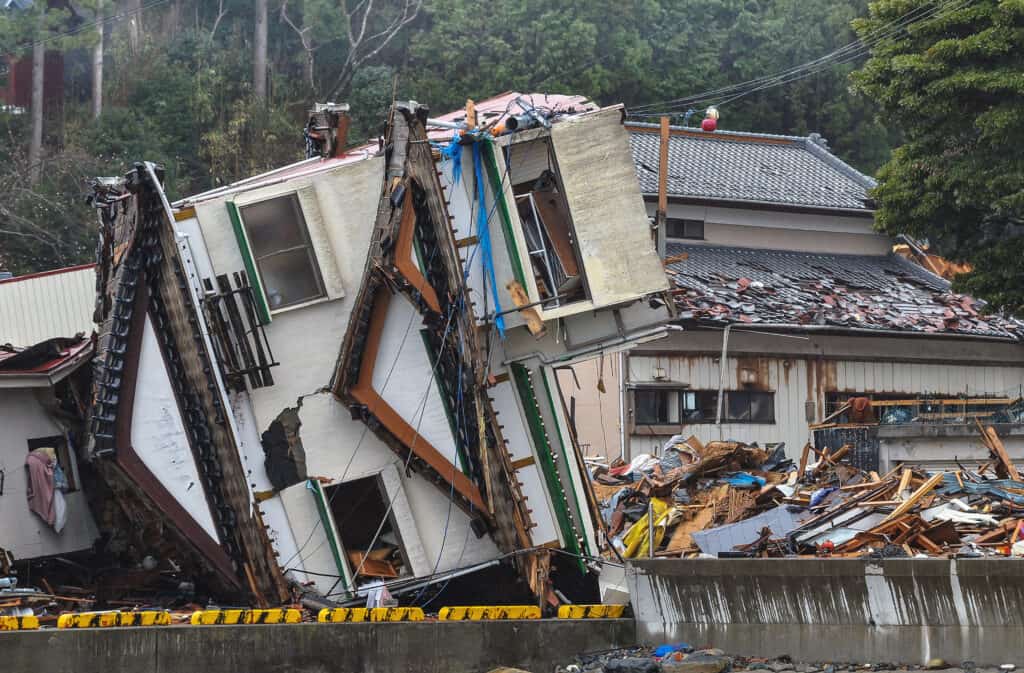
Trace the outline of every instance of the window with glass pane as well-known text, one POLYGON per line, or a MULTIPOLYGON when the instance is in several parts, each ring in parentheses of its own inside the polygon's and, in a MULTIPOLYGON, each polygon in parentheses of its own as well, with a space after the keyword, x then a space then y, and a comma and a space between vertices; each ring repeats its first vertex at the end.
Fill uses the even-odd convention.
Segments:
POLYGON ((684 423, 714 422, 716 416, 717 406, 717 391, 686 391, 681 394, 681 417, 684 423))
POLYGON ((642 425, 655 424, 673 424, 679 422, 679 392, 671 390, 635 390, 635 422, 642 425))
POLYGON ((757 391, 727 391, 725 395, 725 420, 732 422, 741 422, 775 424, 774 403, 774 393, 757 391))
POLYGON ((695 239, 700 240, 704 239, 704 221, 695 219, 667 218, 666 223, 666 234, 667 238, 685 239, 695 239))
POLYGON ((283 308, 323 297, 325 293, 319 269, 297 195, 291 194, 242 207, 240 212, 268 303, 271 310, 283 308))

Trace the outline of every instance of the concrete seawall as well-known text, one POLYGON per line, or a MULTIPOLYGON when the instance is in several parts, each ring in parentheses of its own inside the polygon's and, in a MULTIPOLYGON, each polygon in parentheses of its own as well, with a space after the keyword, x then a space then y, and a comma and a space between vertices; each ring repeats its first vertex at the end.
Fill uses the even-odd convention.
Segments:
POLYGON ((559 664, 571 663, 575 654, 632 645, 636 642, 633 620, 548 620, 367 624, 304 624, 286 625, 130 628, 75 630, 48 630, 0 633, 0 670, 9 673, 110 673, 118 670, 135 673, 194 673, 205 671, 224 673, 473 673, 501 666, 521 667, 534 673, 547 673, 559 664))
POLYGON ((937 656, 953 663, 971 659, 981 666, 1021 661, 1024 651, 1024 562, 1010 559, 890 559, 886 560, 818 559, 658 559, 632 561, 626 571, 641 643, 657 643, 682 640, 696 645, 708 643, 737 655, 777 657, 786 654, 803 661, 885 662, 919 664, 937 656))

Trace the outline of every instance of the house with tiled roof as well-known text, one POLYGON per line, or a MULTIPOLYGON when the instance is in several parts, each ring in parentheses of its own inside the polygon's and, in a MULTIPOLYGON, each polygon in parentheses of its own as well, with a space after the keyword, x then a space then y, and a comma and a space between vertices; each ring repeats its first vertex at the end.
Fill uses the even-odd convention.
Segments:
POLYGON ((729 439, 766 444, 784 442, 790 456, 798 458, 806 442, 820 449, 851 443, 865 468, 885 470, 901 461, 937 467, 970 460, 976 468, 987 456, 974 420, 995 423, 1014 457, 1024 457, 1024 441, 1019 424, 1024 367, 1024 324, 1014 318, 989 314, 980 300, 953 292, 949 281, 892 250, 894 241, 874 229, 871 190, 876 183, 831 152, 824 138, 671 128, 668 137, 665 225, 656 228, 661 140, 658 124, 627 123, 636 173, 670 281, 676 312, 671 337, 637 347, 614 361, 575 367, 577 415, 593 413, 604 422, 579 425, 580 441, 608 458, 658 453, 671 435, 694 435, 702 441, 729 439), (850 398, 865 398, 871 403, 867 414, 855 415, 847 408, 850 398), (607 394, 594 392, 598 378, 607 394))

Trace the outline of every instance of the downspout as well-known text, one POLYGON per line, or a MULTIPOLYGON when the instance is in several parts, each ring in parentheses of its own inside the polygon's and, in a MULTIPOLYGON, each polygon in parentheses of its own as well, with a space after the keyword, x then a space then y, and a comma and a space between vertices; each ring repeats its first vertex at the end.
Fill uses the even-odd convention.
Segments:
POLYGON ((629 367, 628 369, 628 358, 626 350, 618 352, 619 382, 619 414, 620 448, 620 459, 627 463, 631 458, 631 453, 629 445, 628 447, 629 437, 626 428, 626 399, 629 367))
POLYGON ((719 377, 719 383, 717 397, 716 428, 718 428, 719 440, 723 440, 721 425, 723 410, 724 394, 724 390, 726 382, 726 365, 729 335, 732 325, 731 323, 724 328, 723 332, 722 349, 720 358, 719 377))

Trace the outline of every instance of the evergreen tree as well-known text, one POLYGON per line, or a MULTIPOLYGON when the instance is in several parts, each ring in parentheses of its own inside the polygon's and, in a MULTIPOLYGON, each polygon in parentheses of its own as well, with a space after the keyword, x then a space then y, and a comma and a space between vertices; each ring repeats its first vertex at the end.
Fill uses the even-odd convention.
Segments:
MULTIPOLYGON (((945 3, 937 14, 901 30, 874 47, 871 58, 855 78, 857 88, 875 102, 885 123, 900 126, 906 139, 879 172, 877 224, 888 233, 908 233, 928 240, 942 255, 973 265, 974 271, 957 279, 958 288, 988 300, 993 308, 1020 313, 1024 306, 1024 155, 1019 151, 1024 135, 1024 3, 1013 0, 980 0, 945 3)), ((879 0, 872 4, 870 17, 855 24, 862 35, 896 21, 916 4, 899 0, 879 0)))

